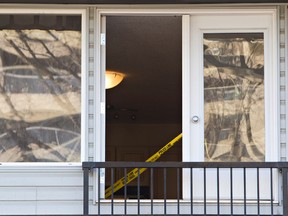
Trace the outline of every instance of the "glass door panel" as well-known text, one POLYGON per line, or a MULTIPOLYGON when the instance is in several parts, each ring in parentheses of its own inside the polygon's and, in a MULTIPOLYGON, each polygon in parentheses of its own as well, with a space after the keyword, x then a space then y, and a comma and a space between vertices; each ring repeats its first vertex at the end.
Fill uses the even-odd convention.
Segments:
MULTIPOLYGON (((265 161, 265 132, 264 87, 264 33, 203 33, 203 60, 204 104, 204 160, 210 162, 224 162, 235 161, 240 162, 265 161)), ((233 190, 235 193, 234 198, 242 200, 244 195, 243 170, 233 170, 233 190)), ((250 192, 246 194, 246 198, 252 200, 257 200, 256 182, 257 176, 255 170, 250 170, 246 172, 246 186, 250 192)), ((220 177, 221 199, 229 199, 231 184, 228 188, 225 179, 230 176, 230 170, 223 170, 219 173, 220 177)), ((207 174, 209 181, 207 188, 210 192, 206 195, 210 199, 216 199, 216 191, 212 192, 216 185, 217 180, 215 171, 209 170, 207 174)), ((269 181, 261 181, 261 195, 264 199, 269 193, 269 181)), ((269 174, 268 170, 261 170, 261 177, 264 179, 269 179, 269 174)), ((200 183, 202 179, 202 172, 196 174, 200 183)))
MULTIPOLYGON (((189 154, 184 154, 184 159, 195 161, 220 162, 254 162, 275 161, 277 157, 277 110, 277 77, 275 65, 277 53, 273 46, 273 38, 276 38, 272 27, 273 17, 269 14, 244 14, 235 12, 213 15, 199 15, 191 16, 190 31, 190 36, 191 49, 189 59, 190 68, 189 85, 190 95, 189 113, 189 129, 183 136, 190 144, 189 154)), ((193 199, 200 201, 206 200, 213 201, 218 199, 215 188, 219 187, 219 200, 224 202, 230 199, 232 191, 234 200, 243 201, 245 187, 247 200, 254 202, 257 198, 257 187, 261 190, 260 200, 268 200, 271 196, 270 190, 269 169, 262 169, 259 173, 259 185, 257 186, 257 169, 246 170, 244 183, 244 172, 240 169, 234 169, 232 176, 230 169, 220 170, 219 175, 219 182, 217 186, 217 169, 208 169, 205 176, 202 169, 193 169, 193 199), (229 184, 228 178, 233 178, 233 184, 229 184), (206 195, 203 194, 204 183, 206 186, 206 195)), ((273 180, 273 199, 277 201, 277 177, 275 172, 273 180)), ((184 172, 184 181, 192 176, 184 172)), ((185 185, 183 191, 189 191, 190 187, 185 185)), ((190 193, 184 193, 184 197, 189 198, 190 193)))
POLYGON ((205 161, 265 161, 265 141, 264 78, 264 33, 205 33, 203 37, 204 59, 204 149, 205 161))

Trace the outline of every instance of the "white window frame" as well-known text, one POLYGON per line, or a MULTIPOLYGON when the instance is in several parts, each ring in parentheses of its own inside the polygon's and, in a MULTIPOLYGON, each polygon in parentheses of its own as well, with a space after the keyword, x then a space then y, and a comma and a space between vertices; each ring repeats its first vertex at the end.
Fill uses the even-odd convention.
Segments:
POLYGON ((21 9, 18 4, 17 8, 7 7, 8 8, 2 7, 0 10, 0 14, 5 15, 5 14, 26 15, 81 15, 81 161, 79 162, 0 162, 0 167, 6 169, 6 167, 10 170, 22 168, 33 169, 37 170, 39 166, 40 167, 45 167, 45 169, 50 169, 59 168, 64 170, 68 167, 81 167, 83 161, 87 161, 88 155, 88 147, 87 143, 88 131, 88 119, 86 114, 88 113, 88 78, 87 67, 88 61, 87 56, 87 43, 88 39, 87 32, 88 26, 87 10, 84 8, 77 9, 73 8, 54 8, 50 6, 45 6, 46 8, 34 6, 30 6, 24 5, 21 9))
MULTIPOLYGON (((96 32, 95 41, 96 47, 94 55, 97 57, 95 69, 96 76, 96 92, 98 92, 96 98, 96 121, 95 126, 97 137, 96 135, 94 154, 95 161, 105 161, 105 112, 101 110, 101 106, 105 106, 105 88, 104 82, 105 62, 101 56, 105 56, 105 50, 102 49, 100 43, 100 34, 104 32, 103 25, 106 23, 101 21, 102 16, 152 16, 158 15, 163 16, 175 15, 182 16, 182 43, 185 45, 182 51, 182 90, 182 120, 182 128, 183 132, 182 145, 182 161, 195 161, 191 156, 193 137, 191 134, 192 127, 191 120, 192 115, 190 82, 191 78, 191 34, 190 16, 199 14, 206 15, 217 15, 225 14, 233 16, 235 14, 271 14, 272 18, 271 29, 269 33, 271 37, 267 45, 272 52, 269 58, 265 54, 265 62, 271 61, 269 68, 265 68, 265 102, 265 131, 266 135, 265 143, 272 143, 271 147, 266 147, 266 151, 273 151, 272 156, 267 158, 266 161, 279 161, 279 123, 280 119, 279 115, 279 92, 278 88, 279 84, 278 56, 278 49, 276 45, 278 40, 277 35, 277 8, 272 6, 270 7, 243 7, 239 8, 233 7, 225 7, 221 9, 212 7, 208 8, 187 6, 185 9, 181 8, 177 9, 168 6, 147 8, 139 7, 124 8, 115 6, 109 7, 102 6, 97 8, 95 12, 95 16, 96 22, 95 26, 96 32)), ((184 175, 182 180, 183 184, 183 199, 189 199, 190 195, 186 192, 189 191, 189 175, 184 175)), ((104 197, 104 177, 100 181, 103 186, 101 190, 101 197, 104 197)), ((203 133, 202 128, 197 132, 203 133)), ((96 194, 93 201, 97 201, 96 194)), ((201 46, 200 50, 204 49, 201 46)))

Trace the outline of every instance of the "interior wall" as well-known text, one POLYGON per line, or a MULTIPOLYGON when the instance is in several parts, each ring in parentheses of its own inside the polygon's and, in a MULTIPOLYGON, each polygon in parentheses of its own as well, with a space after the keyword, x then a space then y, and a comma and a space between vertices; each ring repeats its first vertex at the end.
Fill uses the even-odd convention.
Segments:
MULTIPOLYGON (((145 161, 182 132, 182 35, 182 21, 180 16, 106 16, 106 23, 107 44, 106 49, 106 70, 112 70, 124 73, 125 76, 123 82, 111 89, 106 89, 106 161, 114 161, 143 162, 145 161)), ((157 161, 182 161, 182 144, 178 142, 157 161)), ((156 171, 154 177, 155 188, 153 196, 154 198, 163 196, 163 186, 163 174, 161 170, 156 171)), ((145 171, 141 176, 141 196, 149 198, 150 186, 149 171, 145 171)), ((121 170, 115 171, 115 181, 111 181, 111 177, 108 169, 106 173, 106 185, 110 185, 118 179, 123 177, 124 174, 121 170)), ((167 188, 176 183, 175 170, 167 174, 167 188)), ((137 180, 132 181, 127 187, 132 190, 133 186, 137 186, 137 180)), ((176 197, 175 191, 169 190, 168 197, 176 197)), ((137 191, 129 197, 137 195, 137 191)))
MULTIPOLYGON (((182 125, 178 124, 107 124, 106 128, 108 133, 106 137, 107 149, 109 152, 106 153, 106 161, 136 161, 143 162, 151 156, 170 141, 182 132, 182 125), (135 152, 135 156, 133 156, 133 152, 135 152)), ((181 148, 182 145, 180 141, 168 151, 171 152, 178 152, 181 148)), ((164 155, 159 161, 169 159, 164 155)), ((181 160, 181 153, 178 158, 181 160)))
MULTIPOLYGON (((107 134, 106 147, 106 161, 113 161, 144 162, 174 138, 182 132, 182 125, 178 124, 108 124, 106 129, 111 135, 107 134)), ((182 161, 182 139, 160 157, 157 161, 182 161)), ((156 169, 154 173, 154 187, 153 198, 163 198, 164 189, 163 184, 163 169, 156 169)), ((176 198, 176 190, 169 190, 169 188, 176 188, 172 186, 177 184, 176 169, 168 169, 166 178, 167 184, 167 198, 176 198)), ((150 198, 150 178, 149 171, 146 171, 141 174, 140 180, 141 188, 141 195, 144 198, 150 198)), ((116 171, 115 181, 123 177, 125 175, 121 170, 116 171)), ((106 173, 106 186, 111 184, 110 172, 106 173)), ((130 188, 137 185, 137 179, 128 184, 130 188)), ((133 198, 136 194, 128 193, 128 197, 133 198)))

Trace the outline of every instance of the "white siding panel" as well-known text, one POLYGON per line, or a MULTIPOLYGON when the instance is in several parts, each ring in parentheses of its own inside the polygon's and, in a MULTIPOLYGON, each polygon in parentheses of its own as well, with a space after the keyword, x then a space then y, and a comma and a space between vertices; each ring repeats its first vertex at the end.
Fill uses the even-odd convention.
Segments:
POLYGON ((81 201, 83 198, 83 188, 81 187, 42 187, 37 189, 37 200, 41 201, 46 200, 56 201, 59 200, 66 200, 81 201))
POLYGON ((3 215, 35 215, 36 213, 36 201, 1 201, 0 204, 0 214, 3 215))
POLYGON ((280 41, 285 41, 285 34, 280 34, 280 41))
POLYGON ((18 201, 35 201, 36 199, 36 195, 37 191, 35 187, 0 187, 0 201, 7 201, 11 200, 18 201))
POLYGON ((285 88, 281 88, 280 91, 280 98, 285 98, 286 94, 285 88))
POLYGON ((50 200, 54 201, 63 200, 68 200, 79 201, 83 199, 83 188, 81 187, 57 187, 53 188, 49 187, 42 187, 37 189, 37 200, 50 200))
POLYGON ((286 50, 284 49, 280 49, 280 56, 285 56, 285 54, 286 50))
POLYGON ((285 86, 285 82, 286 83, 285 77, 280 76, 280 86, 285 86))
MULTIPOLYGON (((283 62, 280 62, 280 71, 285 71, 285 61, 281 61, 283 62)), ((285 75, 286 75, 286 74, 285 73, 285 75)))
POLYGON ((280 143, 286 143, 286 130, 281 130, 280 133, 280 143))
POLYGON ((63 171, 60 173, 61 172, 41 173, 34 172, 28 173, 30 172, 24 173, 4 173, 0 171, 0 184, 2 187, 7 186, 16 187, 23 186, 31 187, 36 186, 34 187, 45 186, 82 186, 83 184, 83 176, 81 168, 79 168, 79 172, 67 172, 63 171))
POLYGON ((280 102, 280 111, 281 113, 285 113, 286 106, 284 105, 286 104, 281 104, 280 102))
POLYGON ((83 202, 81 201, 37 201, 37 210, 36 215, 52 215, 54 214, 59 215, 63 214, 67 215, 72 214, 70 215, 79 214, 83 214, 83 202))
POLYGON ((279 68, 280 72, 280 161, 286 161, 287 154, 286 153, 286 130, 286 124, 287 126, 286 117, 286 108, 287 110, 286 103, 286 92, 287 86, 286 57, 286 38, 285 27, 286 29, 285 12, 286 8, 287 7, 283 6, 279 8, 279 33, 280 37, 279 46, 280 47, 279 54, 280 54, 279 59, 280 64, 279 68))
POLYGON ((286 119, 284 114, 283 118, 281 115, 280 120, 280 126, 281 128, 285 128, 286 126, 286 119))
MULTIPOLYGON (((93 144, 91 145, 89 145, 88 151, 89 155, 93 155, 94 151, 94 147, 93 149, 94 145, 93 144)), ((90 142, 90 144, 91 144, 91 143, 90 142)))
MULTIPOLYGON (((37 189, 37 200, 42 201, 54 201, 61 200, 78 201, 82 201, 83 199, 83 188, 81 187, 42 187, 37 189)), ((94 188, 90 187, 89 194, 89 195, 92 200, 93 189, 94 188)))
POLYGON ((286 151, 286 143, 280 143, 280 158, 282 158, 286 157, 286 153, 285 155, 286 151))
POLYGON ((284 161, 287 160, 286 146, 287 144, 286 136, 287 128, 286 130, 287 124, 287 117, 286 119, 287 114, 286 109, 287 111, 286 100, 287 81, 286 60, 286 34, 285 30, 286 26, 286 19, 285 15, 286 7, 284 6, 280 6, 279 9, 279 45, 278 43, 279 51, 279 60, 280 64, 279 69, 280 75, 279 80, 280 78, 280 141, 279 145, 280 149, 279 148, 280 154, 280 161, 284 161))
POLYGON ((88 96, 88 101, 90 102, 88 108, 88 115, 92 117, 88 123, 88 127, 90 128, 94 128, 93 130, 89 132, 88 137, 88 161, 93 161, 94 159, 94 151, 95 131, 95 127, 94 129, 95 121, 95 109, 96 111, 95 103, 96 91, 95 68, 95 42, 94 44, 95 38, 95 34, 96 30, 94 24, 95 24, 94 17, 94 12, 95 8, 90 6, 89 11, 89 16, 88 14, 89 20, 89 28, 88 26, 89 31, 88 38, 89 48, 88 53, 89 57, 88 68, 89 74, 88 79, 89 85, 92 87, 89 89, 88 96))

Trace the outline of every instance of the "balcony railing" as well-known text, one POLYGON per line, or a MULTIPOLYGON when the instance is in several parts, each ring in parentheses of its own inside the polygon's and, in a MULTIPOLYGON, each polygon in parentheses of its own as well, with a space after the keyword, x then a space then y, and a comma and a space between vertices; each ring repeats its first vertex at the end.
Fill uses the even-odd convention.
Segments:
POLYGON ((167 162, 83 162, 83 166, 84 175, 83 180, 84 186, 83 215, 172 215, 233 215, 279 215, 288 216, 288 191, 287 180, 288 162, 282 162, 167 162), (95 178, 93 190, 94 196, 89 196, 89 190, 92 184, 89 187, 89 178, 94 175, 95 178), (106 198, 105 193, 103 173, 106 173, 106 198), (115 185, 119 176, 123 177, 121 184, 115 185), (134 170, 134 180, 130 170, 134 170), (142 173, 144 167, 146 171, 142 173))

